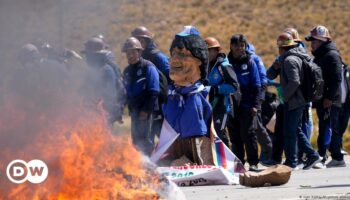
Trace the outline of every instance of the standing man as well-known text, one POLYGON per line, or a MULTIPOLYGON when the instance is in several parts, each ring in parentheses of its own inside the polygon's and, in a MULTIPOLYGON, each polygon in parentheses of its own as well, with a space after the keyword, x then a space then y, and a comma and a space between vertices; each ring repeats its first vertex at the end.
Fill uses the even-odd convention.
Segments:
MULTIPOLYGON (((313 126, 312 109, 312 102, 308 102, 305 108, 302 119, 302 129, 304 133, 307 137, 310 142, 311 138, 313 130, 313 126)), ((297 29, 289 27, 289 28, 284 29, 283 32, 289 33, 293 38, 294 40, 298 45, 300 47, 305 50, 305 53, 307 53, 306 45, 304 43, 300 38, 297 29)), ((298 164, 304 163, 304 161, 303 156, 304 152, 300 151, 298 153, 298 164)), ((300 145, 300 140, 298 140, 298 145, 300 145)))
POLYGON ((241 34, 236 34, 231 37, 230 46, 230 50, 228 57, 230 63, 233 67, 238 79, 242 96, 240 104, 237 112, 236 123, 238 131, 234 131, 233 142, 232 146, 234 152, 240 160, 244 163, 244 159, 245 151, 247 154, 247 159, 250 166, 248 170, 254 171, 258 171, 257 163, 259 164, 257 138, 257 129, 258 123, 257 114, 260 109, 260 94, 261 84, 258 69, 255 63, 247 53, 246 49, 248 42, 245 36, 241 34))
POLYGON ((126 55, 129 64, 123 72, 124 82, 127 93, 127 103, 131 119, 131 133, 133 144, 140 150, 147 155, 150 155, 154 145, 154 139, 151 134, 151 127, 153 115, 152 115, 155 110, 159 109, 158 100, 158 95, 160 90, 159 85, 159 76, 155 66, 151 62, 144 59, 141 56, 143 49, 140 42, 135 37, 130 37, 125 42, 122 50, 126 55))
MULTIPOLYGON (((273 146, 272 145, 272 141, 263 123, 261 109, 257 114, 257 138, 259 143, 261 147, 260 162, 265 162, 271 159, 273 146)), ((260 97, 260 108, 261 106, 265 100, 265 95, 267 87, 267 84, 268 80, 266 74, 266 69, 264 65, 261 57, 257 55, 255 51, 255 48, 252 43, 248 43, 246 51, 257 66, 258 71, 261 84, 261 87, 259 95, 260 97)))
POLYGON ((122 122, 122 113, 121 106, 118 105, 117 95, 117 84, 118 76, 120 79, 120 74, 116 74, 115 71, 110 63, 106 62, 106 53, 104 50, 104 42, 100 39, 95 37, 91 37, 85 44, 85 48, 82 52, 86 58, 86 62, 89 66, 88 71, 88 84, 92 90, 92 98, 96 100, 96 102, 103 101, 103 108, 107 111, 108 115, 108 123, 112 126, 115 121, 122 122))
POLYGON ((307 159, 303 169, 305 170, 309 169, 321 161, 321 159, 317 152, 315 152, 306 136, 302 130, 302 120, 303 112, 307 103, 305 100, 300 86, 304 76, 303 63, 303 59, 311 59, 306 53, 304 49, 297 44, 289 33, 284 32, 277 38, 277 45, 279 50, 280 58, 282 61, 280 65, 273 65, 268 71, 268 77, 274 79, 280 74, 280 77, 283 95, 284 109, 284 121, 283 125, 284 139, 284 148, 286 159, 284 164, 296 170, 298 162, 297 157, 297 140, 299 140, 300 150, 306 153, 307 159))
MULTIPOLYGON (((143 26, 140 26, 136 28, 131 32, 131 35, 139 40, 144 50, 143 49, 142 56, 143 58, 150 61, 157 67, 159 71, 165 75, 167 79, 167 82, 170 83, 169 70, 169 59, 164 53, 159 50, 155 42, 154 43, 153 35, 147 28, 143 26)), ((163 122, 164 118, 161 108, 158 111, 154 113, 154 117, 153 119, 151 131, 152 137, 159 136, 163 122)), ((159 103, 160 105, 165 103, 161 101, 161 98, 159 98, 159 103)))
POLYGON ((229 147, 229 140, 227 137, 231 132, 227 133, 226 129, 228 121, 233 121, 234 115, 234 104, 235 99, 233 96, 235 92, 239 89, 239 85, 237 79, 237 77, 234 71, 225 54, 221 52, 221 46, 217 39, 208 36, 205 40, 208 46, 209 60, 209 67, 208 74, 207 78, 211 87, 209 96, 209 100, 212 106, 213 110, 213 117, 214 127, 218 135, 223 142, 229 147))
POLYGON ((316 108, 319 121, 319 135, 317 140, 319 153, 323 158, 322 162, 325 164, 327 157, 326 152, 329 147, 331 153, 332 159, 326 166, 329 167, 345 167, 346 165, 341 152, 341 145, 342 139, 339 130, 339 117, 341 105, 341 92, 342 70, 342 62, 340 54, 334 42, 332 42, 328 29, 324 26, 318 25, 311 30, 309 35, 305 37, 306 40, 311 42, 312 53, 314 56, 314 62, 321 67, 324 81, 323 97, 320 101, 316 102, 316 108))
MULTIPOLYGON (((343 138, 344 133, 345 133, 348 126, 348 123, 350 115, 350 67, 345 64, 343 64, 343 70, 341 88, 341 101, 342 105, 339 117, 339 131, 341 135, 341 138, 343 138)), ((343 150, 342 149, 342 154, 346 155, 348 153, 343 150)))

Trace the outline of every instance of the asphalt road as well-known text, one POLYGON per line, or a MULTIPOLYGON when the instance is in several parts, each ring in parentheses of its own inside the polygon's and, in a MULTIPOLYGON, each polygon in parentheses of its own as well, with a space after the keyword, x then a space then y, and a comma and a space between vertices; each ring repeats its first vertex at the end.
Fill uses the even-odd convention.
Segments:
POLYGON ((350 156, 346 156, 345 159, 347 163, 347 167, 339 168, 317 169, 303 170, 293 171, 291 178, 287 184, 281 186, 277 186, 256 188, 251 188, 239 185, 202 186, 190 187, 180 187, 185 194, 187 200, 215 200, 238 199, 242 200, 246 199, 263 200, 276 200, 280 199, 297 200, 305 199, 306 200, 350 200, 350 156))

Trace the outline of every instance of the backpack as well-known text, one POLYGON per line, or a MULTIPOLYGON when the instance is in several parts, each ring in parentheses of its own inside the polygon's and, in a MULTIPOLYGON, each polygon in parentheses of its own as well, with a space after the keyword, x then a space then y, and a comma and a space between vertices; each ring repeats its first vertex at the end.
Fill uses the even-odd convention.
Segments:
POLYGON ((317 101, 321 99, 323 94, 324 83, 321 66, 318 66, 315 62, 314 63, 312 58, 308 57, 303 57, 299 55, 295 54, 291 54, 298 57, 302 60, 302 69, 304 73, 304 77, 301 77, 304 79, 302 79, 300 87, 304 98, 306 102, 312 102, 317 101))
POLYGON ((349 102, 350 98, 350 68, 346 63, 342 62, 343 66, 342 83, 343 84, 345 84, 346 96, 346 102, 349 102))
POLYGON ((116 83, 115 87, 118 94, 118 98, 117 100, 119 104, 124 105, 126 100, 126 91, 124 87, 122 77, 119 66, 115 63, 108 59, 108 55, 112 52, 108 51, 105 51, 104 54, 104 63, 112 67, 113 70, 116 77, 116 83))
MULTIPOLYGON (((153 65, 157 71, 159 76, 159 85, 160 91, 158 96, 158 100, 160 104, 162 104, 166 102, 168 94, 168 83, 167 78, 157 67, 153 65)), ((147 66, 146 62, 143 61, 142 64, 143 74, 146 74, 147 72, 147 66)))

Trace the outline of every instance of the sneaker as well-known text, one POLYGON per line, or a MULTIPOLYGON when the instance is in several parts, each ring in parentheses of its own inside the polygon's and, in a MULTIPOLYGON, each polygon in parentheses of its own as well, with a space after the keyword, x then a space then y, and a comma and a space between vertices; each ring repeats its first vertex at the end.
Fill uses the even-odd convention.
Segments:
POLYGON ((262 166, 269 167, 279 164, 280 164, 280 163, 274 160, 268 160, 266 161, 260 161, 260 163, 262 166))
POLYGON ((292 167, 292 171, 297 171, 301 169, 299 168, 301 167, 297 166, 293 168, 292 167))
POLYGON ((306 162, 306 160, 300 159, 298 159, 298 161, 297 165, 304 165, 306 162))
POLYGON ((297 166, 293 167, 291 167, 288 163, 287 165, 284 161, 283 165, 290 167, 292 170, 293 171, 297 171, 301 169, 297 166))
POLYGON ((315 169, 325 169, 326 167, 325 163, 321 162, 317 163, 312 167, 315 169))
POLYGON ((328 156, 326 155, 321 158, 323 158, 321 162, 325 164, 328 158, 328 156))
POLYGON ((341 149, 341 154, 346 155, 348 155, 348 152, 343 149, 341 149))
POLYGON ((327 168, 340 167, 346 167, 346 164, 344 160, 338 161, 333 159, 327 164, 326 165, 327 168))
POLYGON ((259 170, 257 165, 250 165, 249 170, 250 171, 256 172, 260 172, 262 170, 259 170))
POLYGON ((303 168, 303 170, 307 170, 311 168, 316 164, 321 162, 323 158, 319 156, 314 156, 316 157, 312 157, 307 159, 303 168))

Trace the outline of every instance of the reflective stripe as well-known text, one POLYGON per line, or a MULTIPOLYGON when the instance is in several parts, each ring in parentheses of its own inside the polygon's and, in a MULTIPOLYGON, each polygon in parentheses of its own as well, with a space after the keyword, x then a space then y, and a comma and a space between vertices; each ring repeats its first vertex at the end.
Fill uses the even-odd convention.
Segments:
POLYGON ((142 81, 147 79, 144 77, 139 79, 135 82, 138 83, 142 81))

